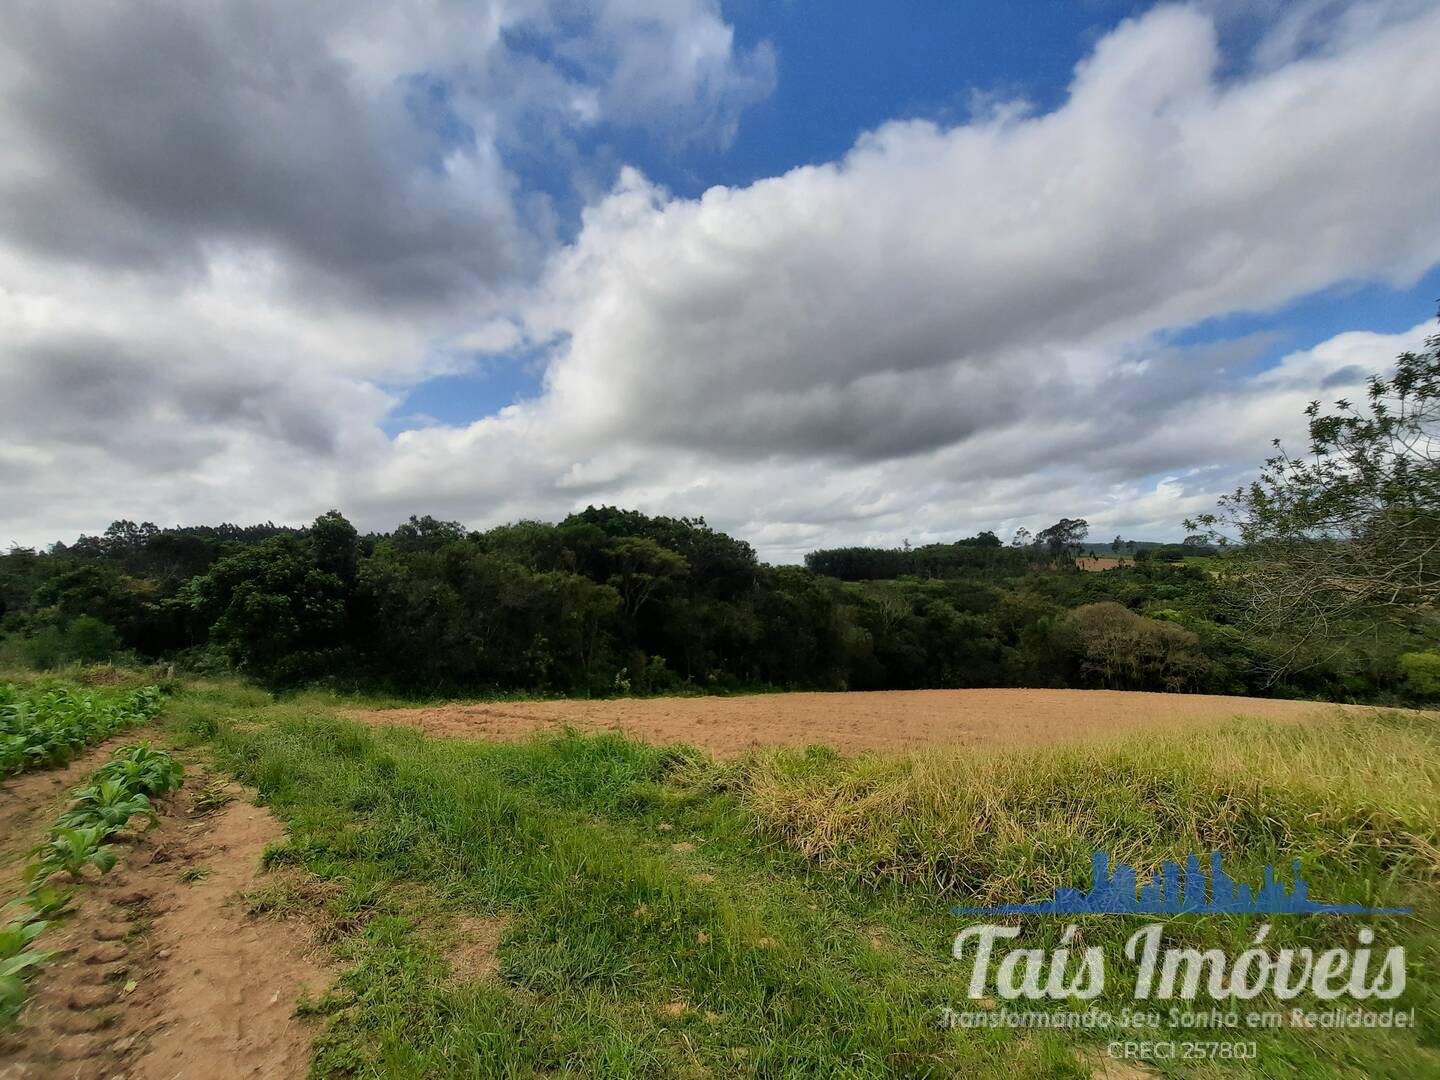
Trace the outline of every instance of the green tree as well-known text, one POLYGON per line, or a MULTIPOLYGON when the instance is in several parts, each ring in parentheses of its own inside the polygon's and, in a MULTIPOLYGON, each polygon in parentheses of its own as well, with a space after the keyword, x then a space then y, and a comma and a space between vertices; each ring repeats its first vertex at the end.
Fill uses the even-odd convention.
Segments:
POLYGON ((1114 602, 1102 602, 1080 606, 1066 616, 1067 627, 1075 634, 1083 674, 1103 688, 1174 691, 1194 689, 1206 678, 1209 666, 1195 634, 1171 622, 1145 618, 1114 602))
POLYGON ((348 586, 338 575, 318 566, 311 546, 290 536, 278 536, 218 561, 208 574, 195 579, 186 590, 185 601, 209 622, 211 639, 230 654, 237 667, 272 685, 290 685, 334 671, 345 639, 348 586))
POLYGON ((1219 511, 1185 523, 1229 550, 1228 573, 1250 627, 1285 643, 1278 659, 1281 671, 1309 653, 1312 642, 1341 642, 1362 627, 1389 624, 1435 631, 1440 606, 1440 337, 1428 338, 1425 352, 1401 354, 1391 375, 1372 375, 1363 404, 1340 400, 1327 413, 1317 400, 1306 409, 1310 443, 1307 454, 1291 457, 1279 440, 1256 480, 1221 499, 1219 511))
POLYGON ((1440 699, 1440 652, 1428 651, 1403 654, 1400 658, 1400 665, 1410 691, 1418 698, 1424 700, 1432 700, 1440 699))
POLYGON ((466 537, 466 530, 459 522, 439 520, 430 515, 417 516, 412 514, 407 522, 397 527, 388 540, 396 549, 409 550, 422 549, 433 550, 466 537))
POLYGON ((333 509, 318 517, 310 528, 310 537, 316 564, 322 571, 333 575, 345 582, 353 582, 356 575, 359 555, 357 530, 339 511, 333 509))
POLYGON ((1052 560, 1058 563, 1070 557, 1089 533, 1088 522, 1084 519, 1075 519, 1064 518, 1036 534, 1035 539, 1045 550, 1052 560))
POLYGON ((689 565, 683 557, 652 540, 641 537, 623 537, 606 546, 606 553, 612 567, 608 582, 619 593, 625 614, 632 619, 666 587, 684 577, 689 565))
POLYGON ((604 653, 620 602, 615 590, 562 570, 535 574, 520 565, 490 554, 468 541, 456 541, 435 549, 381 545, 362 568, 362 589, 372 612, 372 634, 366 649, 368 666, 392 683, 426 691, 479 687, 548 689, 573 692, 589 690, 604 653))

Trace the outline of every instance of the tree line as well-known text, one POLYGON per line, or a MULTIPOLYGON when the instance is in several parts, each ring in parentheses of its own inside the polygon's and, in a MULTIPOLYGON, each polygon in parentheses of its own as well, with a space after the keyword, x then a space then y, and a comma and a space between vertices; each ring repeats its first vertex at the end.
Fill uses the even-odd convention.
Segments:
POLYGON ((695 520, 593 506, 556 523, 525 521, 478 532, 430 517, 413 517, 389 533, 361 534, 336 510, 303 528, 222 526, 169 529, 118 521, 103 534, 41 552, 16 549, 0 557, 0 651, 38 666, 113 658, 168 659, 197 672, 237 671, 276 689, 318 684, 419 695, 513 692, 578 695, 759 690, 1022 686, 1299 694, 1370 700, 1404 700, 1409 692, 1398 657, 1414 645, 1407 639, 1365 638, 1278 683, 1268 677, 1265 642, 1250 637, 1232 620, 1219 579, 1205 570, 1153 560, 1102 573, 1080 573, 1074 566, 1076 518, 1058 549, 1043 541, 1004 545, 991 533, 911 549, 848 548, 813 552, 802 567, 760 563, 750 545, 695 520))

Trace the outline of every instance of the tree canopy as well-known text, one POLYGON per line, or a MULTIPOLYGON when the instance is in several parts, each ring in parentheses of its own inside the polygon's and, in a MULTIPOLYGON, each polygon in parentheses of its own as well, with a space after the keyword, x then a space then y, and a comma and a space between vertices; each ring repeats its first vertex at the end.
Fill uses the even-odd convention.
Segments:
POLYGON ((1308 452, 1292 456, 1278 440, 1256 479, 1222 499, 1218 511, 1185 523, 1231 551, 1226 567, 1248 625, 1290 643, 1283 652, 1284 664, 1309 663, 1322 648, 1382 625, 1436 634, 1440 606, 1440 334, 1427 338, 1425 351, 1398 356, 1393 372, 1371 376, 1364 401, 1339 400, 1327 409, 1317 400, 1307 407, 1308 452))

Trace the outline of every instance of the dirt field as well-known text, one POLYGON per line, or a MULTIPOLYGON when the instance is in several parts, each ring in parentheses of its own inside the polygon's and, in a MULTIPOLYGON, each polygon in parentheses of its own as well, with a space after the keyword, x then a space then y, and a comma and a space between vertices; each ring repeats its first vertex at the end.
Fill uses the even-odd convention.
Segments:
POLYGON ((1132 565, 1134 561, 1133 557, 1127 559, 1116 557, 1098 556, 1093 558, 1087 557, 1076 558, 1077 567, 1083 571, 1096 572, 1108 570, 1125 565, 1132 565))
POLYGON ((722 755, 736 755, 754 746, 827 744, 845 751, 910 749, 937 745, 979 747, 1034 744, 1110 736, 1147 729, 1201 727, 1242 715, 1291 722, 1333 715, 1339 710, 1359 707, 1239 697, 1069 690, 981 689, 874 692, 774 694, 727 698, 709 697, 493 703, 390 710, 352 710, 347 715, 367 723, 413 725, 431 734, 454 737, 507 739, 568 725, 585 731, 616 730, 655 743, 688 742, 722 755))

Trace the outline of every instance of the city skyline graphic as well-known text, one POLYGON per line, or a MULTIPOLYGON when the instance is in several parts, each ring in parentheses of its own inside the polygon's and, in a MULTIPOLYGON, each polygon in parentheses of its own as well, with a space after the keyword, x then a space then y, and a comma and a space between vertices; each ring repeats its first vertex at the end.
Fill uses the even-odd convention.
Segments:
POLYGON ((1292 861, 1293 887, 1276 879, 1273 863, 1265 865, 1263 882, 1258 889, 1232 878, 1223 868, 1221 852, 1210 852, 1208 876, 1202 869, 1200 856, 1190 852, 1184 865, 1168 861, 1143 884, 1135 868, 1117 861, 1112 875, 1109 852, 1096 851, 1091 854, 1091 884, 1089 890, 1060 886, 1047 901, 976 908, 954 907, 952 913, 960 915, 1063 914, 1128 914, 1151 915, 1196 914, 1412 914, 1413 908, 1372 908, 1357 904, 1329 904, 1312 899, 1298 859, 1292 861))

